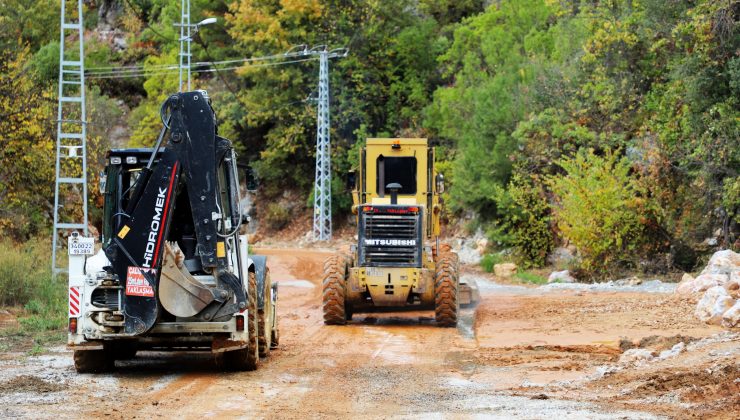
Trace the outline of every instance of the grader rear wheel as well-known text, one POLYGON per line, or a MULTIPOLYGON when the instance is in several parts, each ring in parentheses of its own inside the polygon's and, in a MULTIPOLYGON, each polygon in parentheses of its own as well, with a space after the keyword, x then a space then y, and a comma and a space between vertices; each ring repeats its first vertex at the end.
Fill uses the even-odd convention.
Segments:
POLYGON ((457 255, 449 253, 441 255, 437 263, 435 277, 435 318, 438 326, 445 327, 455 327, 457 324, 459 305, 457 298, 458 278, 457 265, 457 255))
POLYGON ((248 280, 247 301, 247 308, 248 318, 246 323, 246 327, 248 332, 248 346, 242 349, 229 351, 217 354, 216 361, 222 368, 230 370, 245 371, 252 371, 257 369, 259 362, 258 328, 259 326, 257 312, 258 312, 256 291, 257 293, 256 276, 254 272, 249 272, 248 280))
POLYGON ((345 258, 337 255, 328 258, 325 262, 324 266, 323 289, 323 316, 325 325, 345 325, 347 321, 347 312, 345 307, 346 287, 346 276, 347 264, 345 258))
POLYGON ((272 329, 273 321, 273 304, 271 296, 272 286, 270 277, 269 268, 266 268, 265 277, 263 288, 264 303, 262 309, 258 310, 258 320, 259 334, 258 338, 259 346, 259 357, 268 357, 272 344, 273 333, 272 329))

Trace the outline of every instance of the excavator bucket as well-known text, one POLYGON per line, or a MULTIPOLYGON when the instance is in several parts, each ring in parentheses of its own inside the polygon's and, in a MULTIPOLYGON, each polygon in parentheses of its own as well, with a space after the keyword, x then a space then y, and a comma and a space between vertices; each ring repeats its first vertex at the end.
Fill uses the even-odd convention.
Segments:
POLYGON ((159 299, 162 306, 170 313, 179 317, 192 317, 199 313, 215 300, 212 289, 197 281, 187 270, 183 265, 183 254, 171 244, 166 243, 159 285, 159 299))

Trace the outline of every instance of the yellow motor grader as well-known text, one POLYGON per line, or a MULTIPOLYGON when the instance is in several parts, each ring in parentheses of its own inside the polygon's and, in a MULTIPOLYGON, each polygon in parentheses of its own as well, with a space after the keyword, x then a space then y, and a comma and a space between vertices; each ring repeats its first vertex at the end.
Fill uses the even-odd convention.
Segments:
POLYGON ((325 325, 344 325, 355 313, 382 310, 434 310, 437 325, 445 327, 457 326, 459 305, 474 303, 476 290, 459 281, 457 255, 450 251, 450 247, 440 243, 440 218, 442 201, 440 197, 444 187, 443 177, 434 170, 435 157, 434 148, 428 146, 427 139, 378 139, 367 139, 366 147, 362 149, 359 172, 353 173, 353 212, 357 215, 358 243, 352 246, 350 254, 336 254, 327 259, 324 265, 323 292, 323 314, 325 325))

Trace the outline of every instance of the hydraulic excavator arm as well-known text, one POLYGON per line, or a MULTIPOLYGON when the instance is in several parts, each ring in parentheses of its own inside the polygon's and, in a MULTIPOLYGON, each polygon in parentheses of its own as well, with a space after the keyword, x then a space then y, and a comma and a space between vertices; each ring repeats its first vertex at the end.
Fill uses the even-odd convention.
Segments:
POLYGON ((204 90, 171 95, 162 106, 163 127, 148 163, 140 172, 123 215, 114 225, 112 239, 104 251, 112 265, 107 269, 125 284, 122 302, 125 335, 137 335, 149 331, 164 311, 178 317, 211 320, 238 312, 246 307, 246 295, 242 278, 242 262, 238 252, 231 254, 226 250, 238 246, 238 230, 242 217, 239 207, 235 155, 230 141, 218 136, 214 112, 204 90), (214 279, 215 287, 205 285, 190 273, 194 270, 214 279))

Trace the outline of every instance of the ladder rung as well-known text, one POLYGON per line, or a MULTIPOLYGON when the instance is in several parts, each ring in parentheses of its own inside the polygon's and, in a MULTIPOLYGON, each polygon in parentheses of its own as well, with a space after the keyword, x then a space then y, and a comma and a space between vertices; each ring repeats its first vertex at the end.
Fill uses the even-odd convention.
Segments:
POLYGON ((62 80, 62 84, 70 84, 81 85, 82 82, 78 80, 74 81, 68 81, 62 80))
POLYGON ((61 183, 78 183, 80 184, 85 182, 85 179, 83 178, 79 178, 61 177, 63 178, 58 178, 58 182, 61 183))
POLYGON ((56 229, 83 229, 87 226, 81 223, 58 223, 53 227, 56 229))
POLYGON ((70 70, 62 69, 62 72, 65 74, 75 74, 80 75, 82 74, 81 70, 70 70))
POLYGON ((59 133, 59 135, 58 137, 62 139, 82 139, 82 134, 80 133, 59 133))
POLYGON ((63 60, 62 62, 62 66, 74 66, 81 67, 82 63, 81 61, 77 60, 78 61, 70 60, 63 60))
POLYGON ((65 29, 81 29, 81 27, 80 23, 63 23, 62 26, 65 29))
POLYGON ((82 97, 66 97, 64 96, 59 98, 61 102, 76 102, 81 103, 82 101, 82 97))

